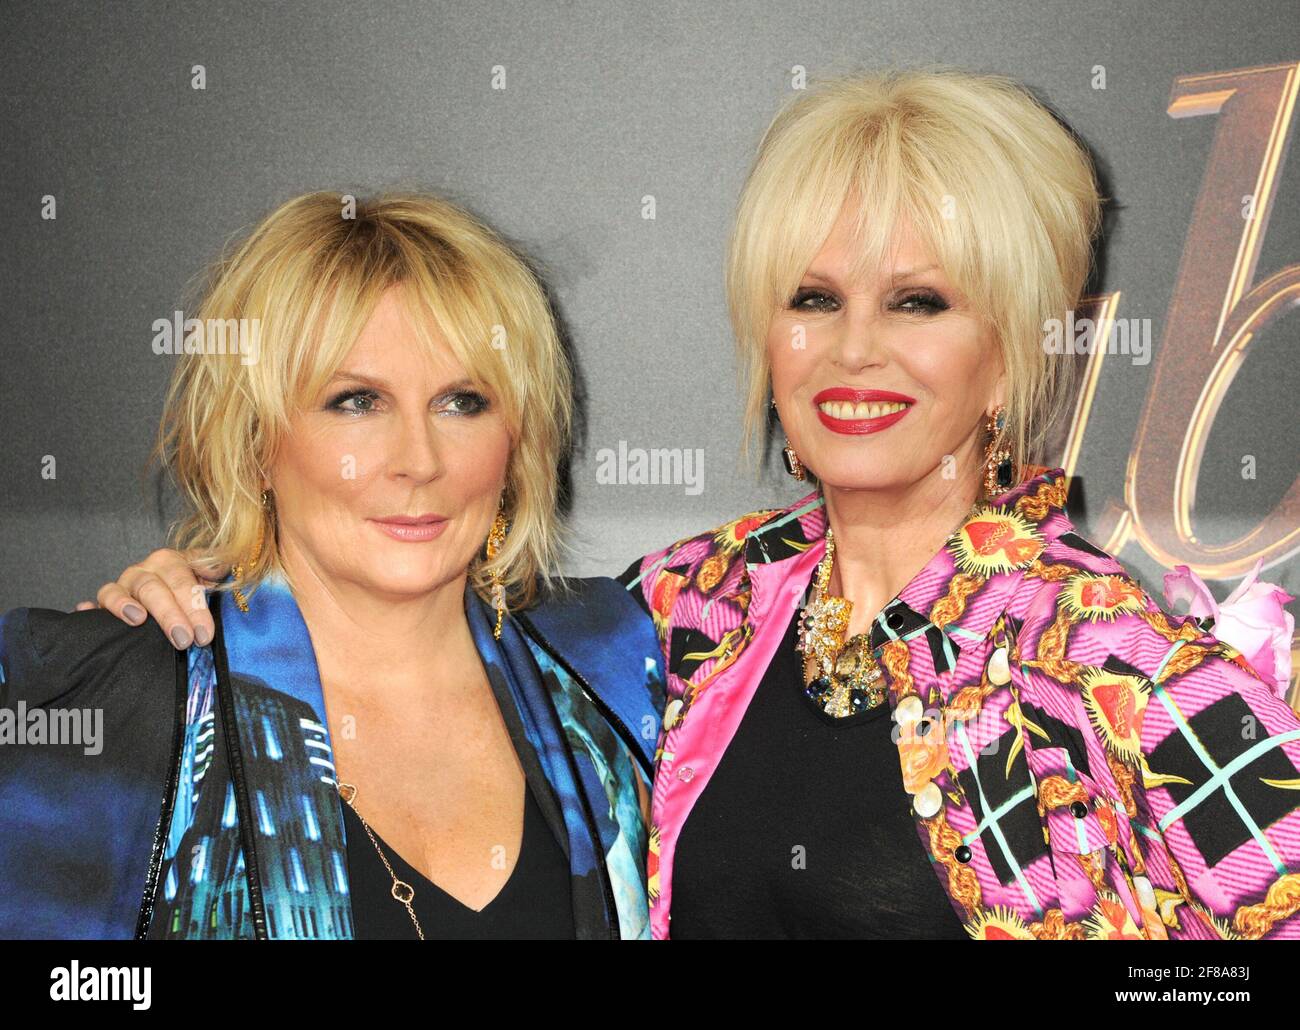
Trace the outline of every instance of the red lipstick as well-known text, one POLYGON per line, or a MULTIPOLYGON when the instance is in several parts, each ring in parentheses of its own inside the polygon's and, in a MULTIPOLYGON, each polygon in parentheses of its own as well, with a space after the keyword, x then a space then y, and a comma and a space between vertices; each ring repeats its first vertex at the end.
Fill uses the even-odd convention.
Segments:
POLYGON ((878 432, 888 428, 905 416, 915 402, 914 398, 894 392, 881 390, 860 390, 843 387, 822 390, 813 397, 812 402, 823 425, 835 432, 850 435, 860 435, 878 432), (901 405, 905 405, 899 409, 873 416, 869 414, 864 417, 856 414, 853 409, 858 405, 882 407, 901 405), (831 414, 821 408, 822 404, 840 405, 835 414, 831 414))
POLYGON ((370 519, 382 532, 395 539, 406 542, 426 542, 437 538, 446 527, 448 520, 443 516, 436 514, 425 514, 416 516, 396 515, 370 519))

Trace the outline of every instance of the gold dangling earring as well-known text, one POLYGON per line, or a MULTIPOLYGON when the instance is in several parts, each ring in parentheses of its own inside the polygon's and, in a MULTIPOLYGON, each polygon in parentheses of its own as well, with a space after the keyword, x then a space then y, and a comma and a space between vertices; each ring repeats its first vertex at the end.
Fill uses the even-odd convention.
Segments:
MULTIPOLYGON (((257 534, 252 552, 246 560, 234 566, 232 573, 237 584, 242 577, 246 568, 251 569, 259 560, 264 542, 264 536, 265 518, 259 518, 257 534)), ((247 598, 238 585, 231 590, 240 611, 246 613, 250 610, 247 598)), ((263 490, 261 494, 261 503, 263 511, 270 511, 270 496, 269 491, 263 490)))
MULTIPOLYGON (((486 546, 486 556, 489 562, 495 560, 505 541, 509 524, 503 509, 504 502, 503 498, 488 535, 486 546)), ((503 583, 499 571, 493 570, 490 576, 494 604, 496 612, 496 621, 494 629, 494 639, 500 639, 503 619, 507 609, 503 583)))
POLYGON ((783 461, 787 473, 797 480, 803 482, 806 478, 806 471, 797 454, 787 440, 782 452, 783 461))
MULTIPOLYGON (((782 451, 783 464, 788 474, 798 481, 804 481, 806 477, 806 471, 794 449, 787 438, 782 451)), ((770 406, 773 412, 777 412, 775 398, 771 399, 770 406)))
POLYGON ((984 473, 984 489, 986 497, 991 498, 1007 491, 1015 484, 1015 470, 1012 455, 1005 443, 1007 421, 1004 405, 999 405, 988 415, 986 427, 989 437, 985 452, 984 473))

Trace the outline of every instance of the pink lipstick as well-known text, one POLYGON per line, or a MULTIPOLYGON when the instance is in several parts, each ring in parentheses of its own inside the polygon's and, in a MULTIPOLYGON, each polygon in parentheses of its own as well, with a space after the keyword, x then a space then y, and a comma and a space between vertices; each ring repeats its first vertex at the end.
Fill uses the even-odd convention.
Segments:
POLYGON ((416 516, 396 515, 370 519, 380 530, 396 540, 407 542, 426 542, 437 538, 445 528, 448 521, 445 517, 435 514, 425 514, 416 516))

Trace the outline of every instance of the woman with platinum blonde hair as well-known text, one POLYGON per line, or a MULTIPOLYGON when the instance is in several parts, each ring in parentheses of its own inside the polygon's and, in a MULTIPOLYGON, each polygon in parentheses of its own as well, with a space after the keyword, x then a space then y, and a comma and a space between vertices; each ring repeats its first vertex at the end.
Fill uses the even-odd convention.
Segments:
MULTIPOLYGON (((334 194, 312 193, 283 204, 218 265, 197 316, 200 324, 255 326, 255 346, 226 349, 196 333, 179 358, 163 421, 161 451, 190 510, 175 539, 235 569, 211 596, 138 580, 141 603, 180 605, 165 615, 170 634, 126 628, 106 611, 11 610, 2 624, 3 698, 9 706, 103 708, 103 753, 60 748, 7 749, 0 764, 0 936, 211 938, 611 938, 648 936, 644 868, 651 743, 627 728, 656 723, 662 698, 654 633, 622 586, 612 580, 556 581, 558 468, 568 452, 570 372, 543 289, 523 261, 489 229, 445 200, 402 194, 348 207, 334 194)), ((144 612, 116 609, 138 624, 144 612)))
MULTIPOLYGON (((774 412, 784 432, 787 471, 816 488, 790 506, 747 514, 646 556, 621 577, 655 624, 665 662, 668 698, 657 748, 648 865, 652 935, 659 938, 730 937, 1085 939, 1298 938, 1300 930, 1300 720, 1242 655, 1194 621, 1165 614, 1116 560, 1075 533, 1066 514, 1064 472, 1030 466, 1068 392, 1066 358, 1043 345, 1043 328, 1078 304, 1090 268, 1102 203, 1087 150, 1024 87, 1004 77, 940 69, 862 75, 825 81, 789 100, 767 130, 740 199, 726 275, 732 319, 747 378, 745 423, 752 440, 774 412)), ((175 555, 151 563, 171 576, 175 555)))

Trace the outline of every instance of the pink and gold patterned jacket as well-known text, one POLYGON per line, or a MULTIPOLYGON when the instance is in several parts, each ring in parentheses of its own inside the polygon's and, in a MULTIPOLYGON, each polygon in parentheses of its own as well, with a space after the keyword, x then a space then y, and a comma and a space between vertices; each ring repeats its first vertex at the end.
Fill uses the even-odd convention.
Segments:
MULTIPOLYGON (((975 939, 1300 939, 1300 718, 1237 654, 1190 619, 1165 615, 1114 559, 1075 534, 1063 510, 1068 482, 1059 468, 1027 481, 977 511, 877 616, 870 641, 886 679, 900 758, 899 803, 910 803, 921 845, 968 933, 975 939)), ((784 510, 755 513, 642 558, 623 578, 655 621, 665 655, 668 696, 653 793, 648 875, 653 936, 669 938, 674 851, 685 820, 719 764, 824 552, 825 514, 814 493, 784 510)))

